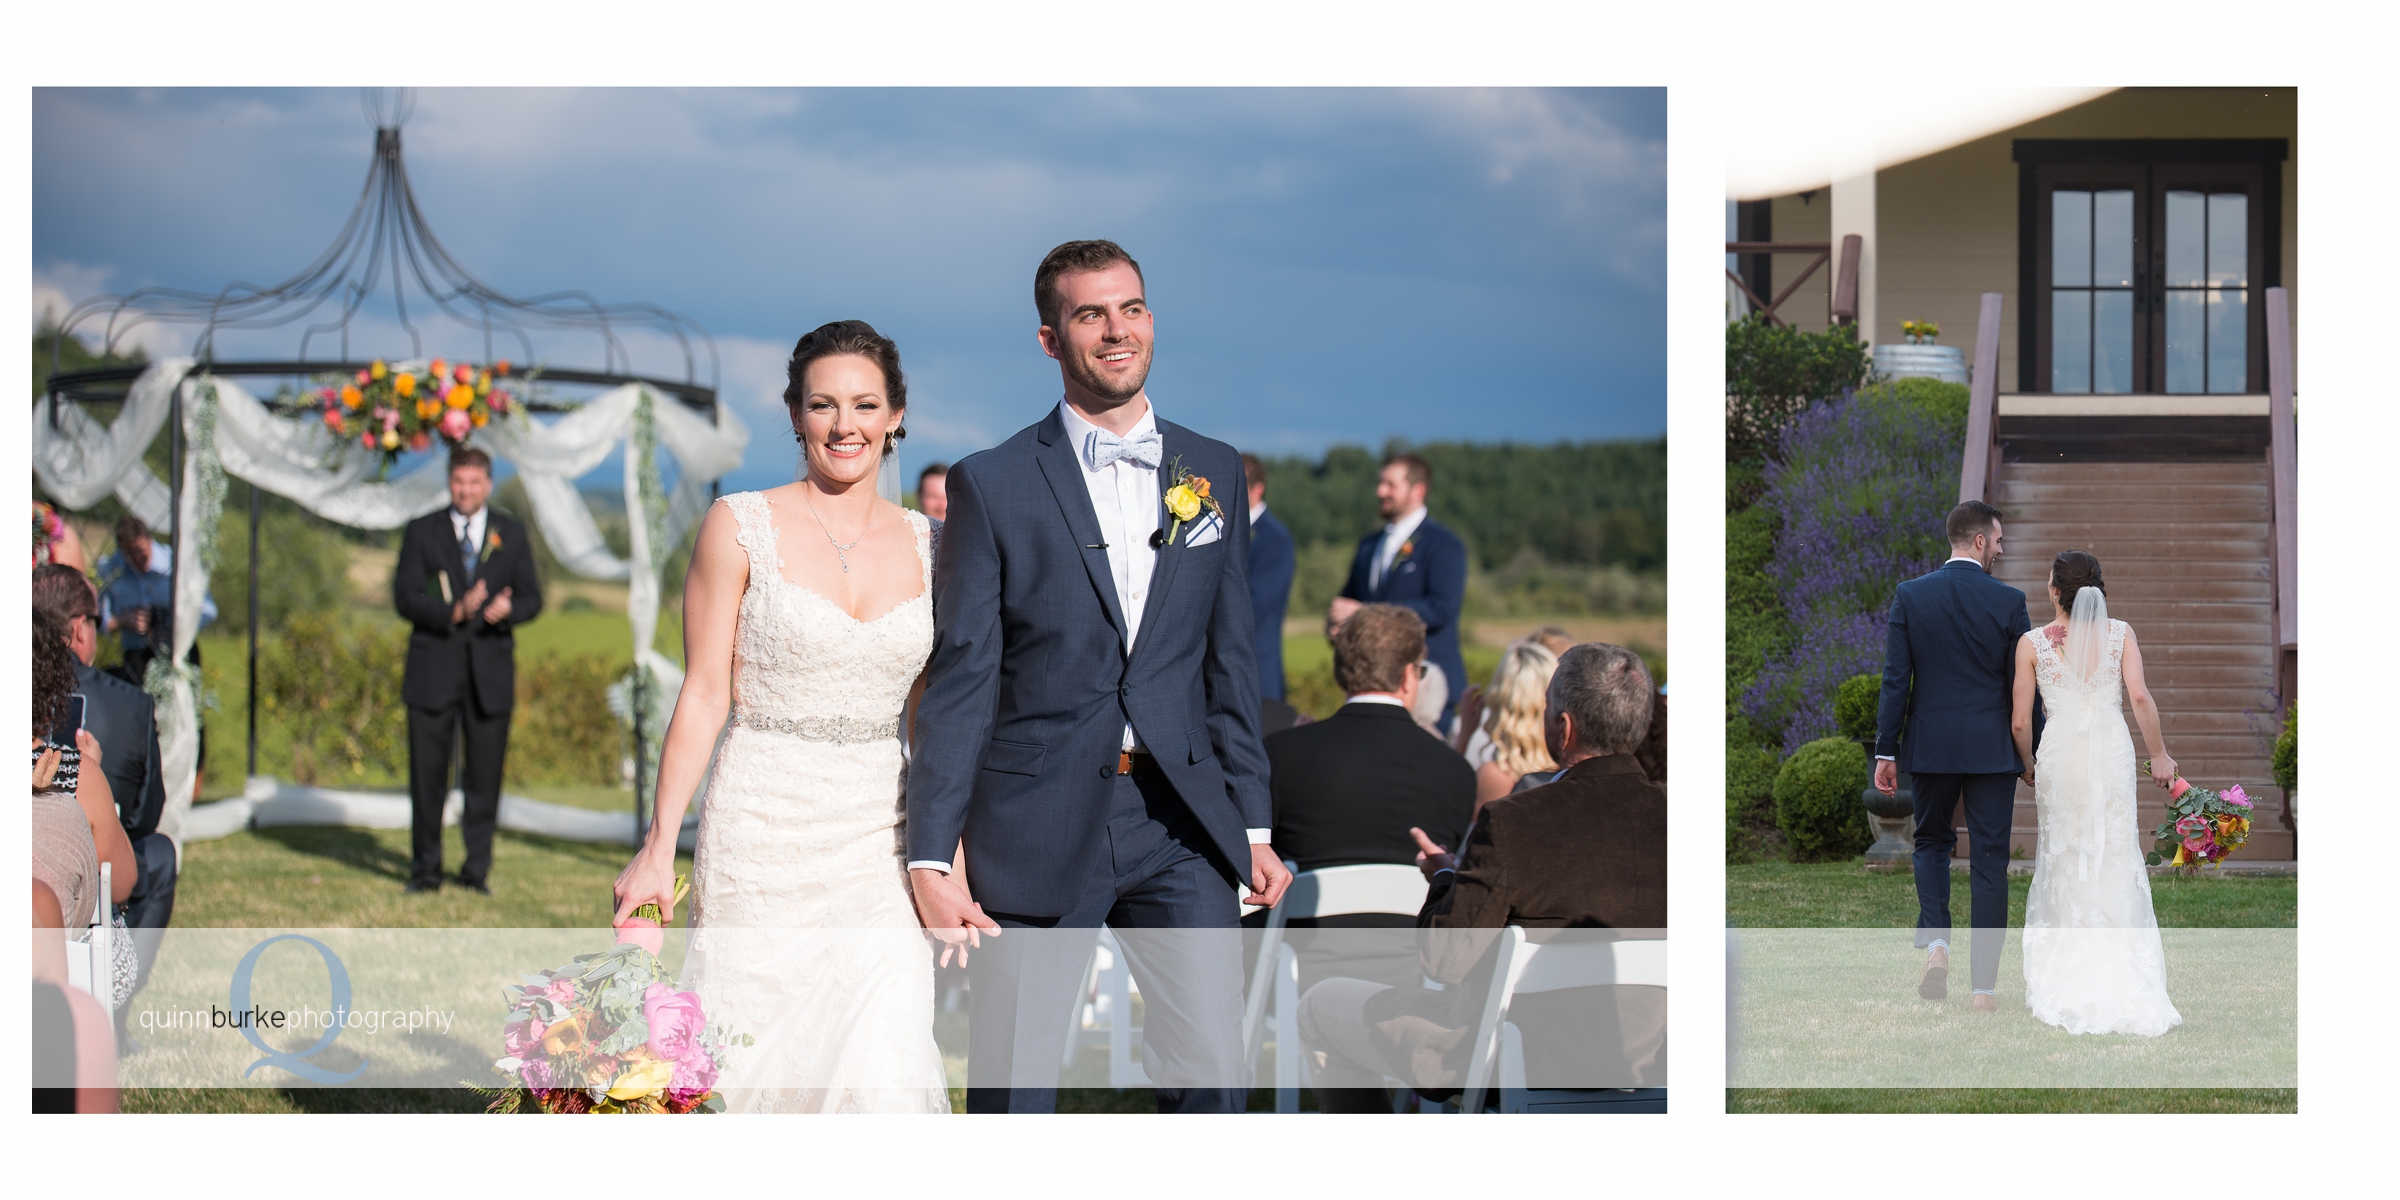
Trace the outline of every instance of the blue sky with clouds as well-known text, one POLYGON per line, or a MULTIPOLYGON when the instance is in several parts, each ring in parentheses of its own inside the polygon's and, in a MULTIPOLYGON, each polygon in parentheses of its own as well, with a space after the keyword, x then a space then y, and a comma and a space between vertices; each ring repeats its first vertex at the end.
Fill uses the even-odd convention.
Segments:
MULTIPOLYGON (((403 135, 416 197, 445 246, 495 288, 520 295, 575 288, 608 300, 646 300, 689 314, 718 340, 724 392, 757 434, 734 488, 788 481, 793 447, 778 431, 783 359, 798 334, 832 318, 861 317, 898 340, 911 379, 909 467, 987 446, 1041 416, 1060 394, 1056 366, 1035 347, 1030 275, 1046 249, 1071 237, 1113 237, 1143 262, 1158 324, 1151 392, 1165 416, 1251 450, 1306 453, 1389 438, 1539 441, 1658 436, 1665 432, 1665 96, 1663 90, 923 90, 424 90, 403 135)), ((34 307, 152 283, 200 289, 286 278, 330 244, 356 199, 373 140, 355 90, 36 90, 32 99, 34 307)), ((597 350, 563 344, 544 355, 559 366, 589 365, 597 350)), ((679 374, 679 364, 651 353, 644 371, 679 374)), ((283 358, 297 336, 256 346, 283 358)))

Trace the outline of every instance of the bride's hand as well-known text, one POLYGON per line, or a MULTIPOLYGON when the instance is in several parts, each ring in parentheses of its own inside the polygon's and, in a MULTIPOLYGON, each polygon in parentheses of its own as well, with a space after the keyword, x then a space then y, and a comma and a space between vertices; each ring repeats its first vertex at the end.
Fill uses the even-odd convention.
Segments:
POLYGON ((620 926, 644 903, 656 903, 662 916, 661 925, 672 924, 674 901, 674 874, 671 856, 662 861, 646 848, 637 854, 616 880, 614 890, 619 902, 611 925, 620 926))
POLYGON ((2169 756, 2162 753, 2153 756, 2151 760, 2151 775, 2154 783, 2161 788, 2171 788, 2177 773, 2177 763, 2169 756))
POLYGON ((909 872, 913 895, 921 922, 928 934, 944 945, 937 966, 948 966, 954 951, 961 966, 966 964, 970 948, 979 948, 982 935, 999 936, 1002 928, 984 912, 949 875, 935 870, 917 867, 909 872))

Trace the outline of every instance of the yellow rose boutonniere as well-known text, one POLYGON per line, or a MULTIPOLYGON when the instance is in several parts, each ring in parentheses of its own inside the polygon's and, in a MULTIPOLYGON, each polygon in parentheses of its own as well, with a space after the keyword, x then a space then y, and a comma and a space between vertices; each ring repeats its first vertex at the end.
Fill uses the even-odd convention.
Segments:
POLYGON ((1184 525, 1195 521, 1204 509, 1222 519, 1222 507, 1211 495, 1210 480, 1181 467, 1179 457, 1172 466, 1169 486, 1163 496, 1163 503, 1173 520, 1160 545, 1172 545, 1184 525))

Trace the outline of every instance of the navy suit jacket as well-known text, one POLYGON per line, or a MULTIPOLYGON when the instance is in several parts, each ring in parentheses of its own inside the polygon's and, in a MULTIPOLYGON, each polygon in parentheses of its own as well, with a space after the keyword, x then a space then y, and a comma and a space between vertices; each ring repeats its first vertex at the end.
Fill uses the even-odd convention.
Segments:
POLYGON ((1382 530, 1370 534, 1359 543, 1349 578, 1340 596, 1364 602, 1390 604, 1412 609, 1423 619, 1427 628, 1427 657, 1443 669, 1449 693, 1442 716, 1446 728, 1468 684, 1462 657, 1458 624, 1465 597, 1468 564, 1466 546, 1457 536, 1428 516, 1410 539, 1411 553, 1397 557, 1378 588, 1369 588, 1373 563, 1381 545, 1382 530))
POLYGON ((1951 561, 1941 568, 1898 586, 1889 612, 1885 661, 1878 713, 1877 755, 1896 755, 1899 768, 1912 774, 2017 774, 2024 770, 2010 732, 2016 640, 2031 629, 2025 595, 1970 561, 1951 561))
MULTIPOLYGON (((1128 656, 1115 585, 1076 451, 1056 410, 1041 422, 950 467, 949 506, 935 572, 936 638, 917 715, 907 782, 907 859, 950 861, 963 835, 975 899, 989 911, 1034 917, 1063 916, 1111 879, 1106 823, 1123 728, 1128 722, 1231 869, 1246 878, 1251 859, 1246 830, 1272 828, 1247 577, 1248 515, 1240 500, 1224 504, 1224 535, 1194 547, 1183 536, 1159 551, 1137 641, 1128 656)), ((1174 462, 1211 480, 1217 497, 1246 496, 1241 462, 1234 448, 1162 419, 1162 488, 1174 462)))
POLYGON ((156 831, 164 808, 163 774, 153 699, 148 693, 108 673, 78 662, 75 666, 76 691, 86 696, 85 727, 102 746, 104 769, 127 837, 137 842, 156 831))
POLYGON ((1296 569, 1296 555, 1293 537, 1269 508, 1252 530, 1248 559, 1249 588, 1255 627, 1254 640, 1261 695, 1281 700, 1287 693, 1282 657, 1283 628, 1296 569))

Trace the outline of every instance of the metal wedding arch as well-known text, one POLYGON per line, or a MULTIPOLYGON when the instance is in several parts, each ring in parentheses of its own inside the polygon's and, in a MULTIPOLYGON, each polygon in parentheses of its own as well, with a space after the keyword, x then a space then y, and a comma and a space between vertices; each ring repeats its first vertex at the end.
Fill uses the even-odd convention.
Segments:
MULTIPOLYGON (((36 399, 49 435, 106 435, 79 411, 89 405, 132 411, 137 389, 165 401, 171 466, 164 491, 170 527, 180 523, 186 508, 188 380, 295 379, 354 373, 374 359, 423 360, 428 327, 439 321, 479 336, 486 365, 504 357, 537 369, 541 384, 607 389, 581 403, 526 397, 519 405, 530 413, 588 415, 602 401, 628 413, 642 391, 673 398, 691 418, 657 424, 684 470, 673 525, 687 526, 717 490, 716 480, 738 463, 748 432, 719 402, 717 346, 706 330, 682 314, 648 303, 605 303, 578 289, 519 298, 488 285, 441 245, 412 189, 402 151, 401 129, 415 107, 412 91, 367 89, 361 99, 375 136, 367 177, 354 208, 331 245, 298 273, 272 286, 234 281, 213 294, 159 286, 83 301, 59 322, 46 394, 36 399), (130 334, 148 324, 194 328, 188 359, 60 372, 58 350, 67 336, 93 334, 111 357, 130 334), (289 357, 222 357, 217 350, 221 331, 291 330, 298 336, 289 357), (352 324, 369 312, 394 314, 408 341, 408 354, 355 352, 352 324), (561 365, 544 359, 543 342, 565 335, 597 339, 602 355, 598 366, 561 365), (674 349, 681 372, 640 374, 626 339, 636 333, 674 349)), ((656 582, 602 550, 595 558, 601 578, 630 577, 638 595, 648 586, 650 621, 637 620, 634 720, 637 834, 647 827, 645 716, 655 698, 641 694, 648 667, 675 668, 643 642, 641 625, 655 632, 656 582)), ((283 490, 253 478, 250 491, 248 773, 256 775, 260 490, 283 490)), ((161 490, 134 449, 118 461, 140 478, 97 481, 128 497, 161 490)), ((620 426, 578 428, 577 463, 628 438, 620 426)), ((649 568, 652 556, 636 510, 634 453, 626 446, 627 499, 640 563, 649 568)), ((169 612, 179 660, 189 640, 179 608, 200 595, 179 577, 169 612)), ((265 399, 246 407, 282 418, 315 413, 316 402, 265 399)), ((502 457, 531 448, 526 422, 513 438, 475 436, 502 457)), ((596 543, 589 515, 578 502, 564 529, 596 543)), ((571 485, 547 480, 544 496, 572 495, 571 485)), ((188 770, 169 770, 190 793, 188 770)), ((95 456, 78 446, 78 462, 95 456)))

